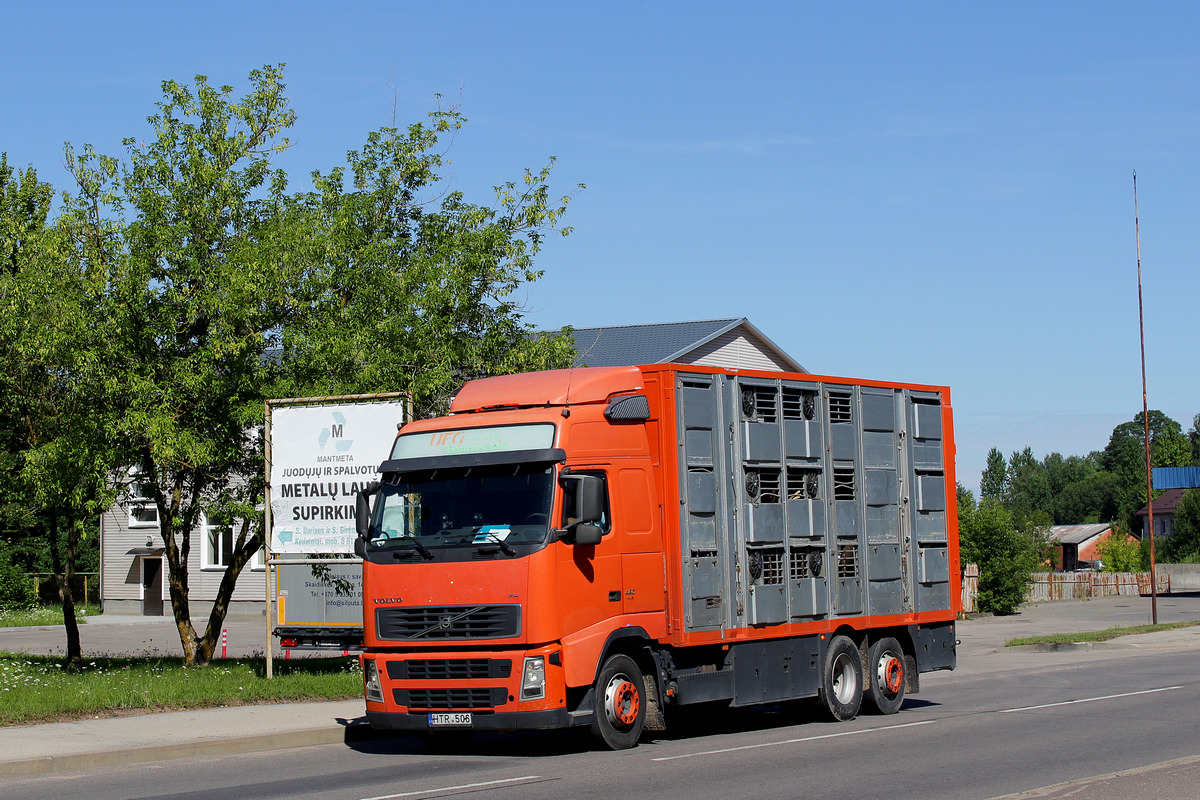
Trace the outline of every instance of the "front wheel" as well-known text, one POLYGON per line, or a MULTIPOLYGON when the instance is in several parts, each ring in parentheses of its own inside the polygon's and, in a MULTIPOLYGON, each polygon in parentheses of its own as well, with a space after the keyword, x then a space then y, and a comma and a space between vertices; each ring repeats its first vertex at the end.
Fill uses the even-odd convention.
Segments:
POLYGON ((845 636, 834 636, 827 649, 824 660, 818 697, 823 710, 835 721, 845 721, 855 718, 860 708, 863 695, 863 687, 861 658, 858 648, 852 640, 845 636))
POLYGON ((903 650, 896 639, 892 637, 885 637, 871 645, 868 655, 868 687, 867 700, 882 714, 894 714, 899 710, 903 702, 907 677, 903 650))
POLYGON ((595 710, 591 727, 593 735, 607 747, 614 750, 626 749, 635 745, 643 729, 646 709, 646 700, 643 675, 633 659, 625 655, 619 654, 610 657, 605 663, 595 684, 595 710))

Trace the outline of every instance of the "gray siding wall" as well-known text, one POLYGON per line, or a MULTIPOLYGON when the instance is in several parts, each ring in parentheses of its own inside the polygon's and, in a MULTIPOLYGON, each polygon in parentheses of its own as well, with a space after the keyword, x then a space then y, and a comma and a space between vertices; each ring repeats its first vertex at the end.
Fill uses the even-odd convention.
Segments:
MULTIPOLYGON (((148 540, 156 550, 163 548, 163 541, 157 525, 132 524, 128 508, 119 504, 101 515, 101 594, 106 613, 141 613, 142 589, 142 557, 128 553, 132 549, 145 547, 148 540)), ((204 568, 203 563, 204 544, 201 531, 193 531, 191 538, 191 548, 188 561, 189 595, 194 613, 206 613, 215 597, 224 573, 224 568, 204 568)), ((248 565, 240 575, 232 597, 231 616, 261 615, 265 601, 264 570, 248 565)), ((166 615, 170 615, 166 578, 167 568, 165 556, 148 556, 163 560, 163 582, 162 595, 166 615)))
POLYGON ((770 348, 756 336, 740 328, 735 328, 685 355, 681 360, 692 364, 730 369, 750 369, 776 371, 786 371, 789 367, 770 352, 770 348))

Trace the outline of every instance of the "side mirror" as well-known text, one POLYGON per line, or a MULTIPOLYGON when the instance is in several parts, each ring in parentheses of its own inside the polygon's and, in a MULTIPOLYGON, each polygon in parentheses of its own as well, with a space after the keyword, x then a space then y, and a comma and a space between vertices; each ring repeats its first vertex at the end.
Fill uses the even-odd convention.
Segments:
MULTIPOLYGON (((377 482, 372 482, 359 491, 356 498, 356 530, 358 541, 362 542, 369 538, 371 518, 370 498, 379 491, 381 484, 377 482)), ((359 547, 356 543, 356 554, 359 547)))
POLYGON ((606 513, 606 482, 598 475, 576 474, 568 473, 560 477, 564 490, 565 515, 573 521, 557 534, 563 540, 573 544, 594 545, 599 543, 603 535, 602 523, 606 513))
POLYGON ((572 476, 581 482, 576 496, 578 513, 574 516, 582 523, 598 523, 603 519, 604 513, 605 487, 604 482, 600 477, 593 475, 572 476))
POLYGON ((602 530, 600 526, 592 523, 581 523, 574 528, 574 543, 577 545, 596 545, 600 543, 602 538, 602 530))

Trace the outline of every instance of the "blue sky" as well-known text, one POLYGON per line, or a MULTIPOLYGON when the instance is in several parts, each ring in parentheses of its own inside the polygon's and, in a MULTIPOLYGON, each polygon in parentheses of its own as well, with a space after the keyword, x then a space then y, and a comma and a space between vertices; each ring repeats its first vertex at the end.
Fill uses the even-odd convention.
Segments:
POLYGON ((201 75, 244 91, 251 68, 282 62, 298 122, 281 163, 299 183, 312 170, 335 166, 377 126, 423 119, 438 93, 459 104, 469 123, 456 139, 448 175, 470 200, 489 201, 491 187, 557 157, 552 187, 564 192, 583 182, 565 217, 575 234, 550 238, 538 261, 546 276, 526 289, 527 320, 544 329, 744 316, 813 372, 950 385, 955 402, 960 481, 975 488, 989 447, 1080 454, 1103 447, 1113 427, 1141 409, 1132 172, 1138 174, 1150 405, 1189 427, 1200 406, 1196 340, 1200 199, 1200 6, 1181 3, 503 3, 179 4, 25 4, 5 11, 5 47, 0 50, 0 146, 14 166, 34 165, 42 179, 66 189, 61 153, 65 141, 119 155, 123 136, 144 137, 162 79, 201 75))

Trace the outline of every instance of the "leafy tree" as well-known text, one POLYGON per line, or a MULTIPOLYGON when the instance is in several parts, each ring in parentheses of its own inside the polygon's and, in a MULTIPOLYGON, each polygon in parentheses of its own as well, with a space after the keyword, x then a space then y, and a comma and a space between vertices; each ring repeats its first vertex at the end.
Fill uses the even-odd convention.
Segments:
POLYGON ((1033 571, 1040 565, 1042 545, 1034 527, 1019 531, 1010 513, 999 500, 985 496, 977 504, 970 492, 960 487, 958 492, 959 506, 960 547, 963 561, 979 565, 978 606, 981 611, 1002 614, 1012 614, 1026 598, 1033 571))
POLYGON ((7 509, 19 508, 28 532, 33 532, 46 543, 62 601, 67 641, 66 667, 77 668, 81 662, 81 647, 76 621, 72 584, 85 531, 113 497, 106 489, 113 456, 104 433, 105 409, 95 402, 98 355, 106 343, 98 336, 90 278, 73 264, 65 226, 47 225, 51 191, 30 168, 15 182, 0 158, 0 185, 4 199, 0 206, 0 242, 3 246, 5 270, 0 273, 0 350, 4 356, 5 422, 4 449, 9 468, 0 479, 16 499, 7 509))
MULTIPOLYGON (((1130 530, 1137 529, 1136 512, 1147 504, 1145 457, 1145 417, 1139 412, 1132 421, 1120 424, 1113 431, 1101 458, 1103 468, 1117 477, 1119 484, 1116 500, 1118 520, 1130 530)), ((1190 443, 1179 424, 1158 410, 1149 410, 1149 421, 1152 466, 1157 467, 1189 466, 1192 458, 1190 443)))
POLYGON ((1065 485, 1055 497, 1054 516, 1056 524, 1085 524, 1112 521, 1116 519, 1118 510, 1116 501, 1120 488, 1120 482, 1115 474, 1097 469, 1085 478, 1065 485))
POLYGON ((1007 483, 1006 504, 1010 510, 1029 514, 1038 511, 1049 512, 1051 505, 1051 494, 1049 481, 1043 465, 1034 457, 1031 448, 1027 447, 1022 451, 1015 452, 1010 456, 1007 469, 1007 483))
POLYGON ((1192 466, 1200 466, 1200 412, 1194 416, 1191 429, 1189 430, 1188 435, 1192 453, 1192 466))
POLYGON ((250 74, 251 91, 239 100, 199 75, 190 87, 166 80, 148 143, 127 139, 125 161, 67 148, 67 160, 78 186, 62 212, 80 274, 100 277, 104 289, 95 295, 95 321, 108 346, 92 356, 102 367, 98 405, 108 410, 109 443, 134 469, 156 507, 168 566, 169 595, 186 662, 203 666, 211 659, 237 578, 262 543, 263 456, 259 443, 265 398, 410 389, 420 410, 435 411, 464 377, 567 365, 573 353, 567 335, 532 338, 512 297, 522 284, 540 277, 532 262, 547 231, 556 225, 568 199, 549 200, 546 169, 500 187, 495 208, 468 203, 460 193, 440 190, 441 138, 463 125, 457 110, 436 110, 429 123, 374 131, 361 150, 348 153, 349 168, 313 174, 314 190, 289 195, 285 174, 271 168, 271 158, 289 144, 283 135, 295 119, 284 94, 282 67, 265 67, 250 74), (232 553, 202 634, 193 624, 189 604, 188 557, 202 516, 234 529, 232 553))
POLYGON ((1048 455, 1041 461, 1046 474, 1051 495, 1058 495, 1069 485, 1086 480, 1100 469, 1099 461, 1100 457, 1099 452, 1094 452, 1086 456, 1071 456, 1065 457, 1055 452, 1048 455))
POLYGON ((1183 493, 1182 497, 1175 507, 1175 516, 1171 535, 1165 538, 1155 538, 1158 548, 1157 557, 1163 561, 1181 561, 1191 558, 1200 557, 1200 489, 1189 489, 1183 493))
POLYGON ((1008 486, 1007 475, 1007 466, 1003 455, 998 449, 993 447, 988 453, 985 469, 981 475, 980 486, 981 497, 988 498, 1001 499, 1006 495, 1008 486))
POLYGON ((276 240, 287 246, 299 241, 308 249, 296 296, 304 302, 290 306, 283 339, 289 393, 341 394, 401 387, 412 392, 418 416, 441 412, 464 380, 489 374, 559 367, 569 364, 573 353, 567 336, 529 336, 513 297, 520 286, 542 276, 532 265, 547 229, 557 224, 568 198, 551 203, 547 184, 550 166, 497 188, 495 208, 468 203, 458 191, 446 194, 437 208, 420 201, 441 180, 436 171, 443 164, 438 137, 458 130, 464 122, 454 109, 431 113, 431 124, 374 131, 362 149, 348 153, 349 169, 314 175, 316 190, 289 198, 282 218, 295 227, 276 240))

